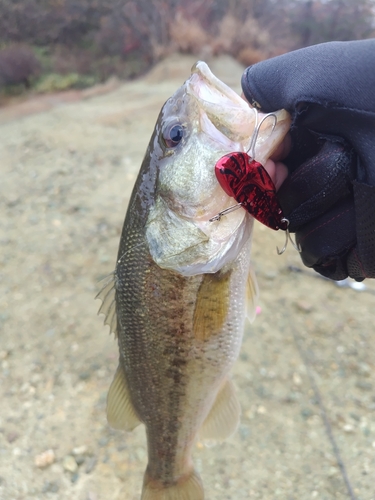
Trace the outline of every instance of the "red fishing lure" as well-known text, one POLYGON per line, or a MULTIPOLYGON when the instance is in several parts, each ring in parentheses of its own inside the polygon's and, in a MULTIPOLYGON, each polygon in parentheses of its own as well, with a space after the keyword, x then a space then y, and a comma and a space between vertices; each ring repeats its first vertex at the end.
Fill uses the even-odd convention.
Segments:
POLYGON ((225 192, 239 203, 256 219, 267 226, 275 230, 281 229, 286 231, 288 227, 288 222, 284 217, 283 212, 276 196, 276 188, 270 176, 263 166, 258 162, 252 159, 247 153, 241 152, 234 152, 224 156, 215 164, 215 174, 221 186, 225 192))

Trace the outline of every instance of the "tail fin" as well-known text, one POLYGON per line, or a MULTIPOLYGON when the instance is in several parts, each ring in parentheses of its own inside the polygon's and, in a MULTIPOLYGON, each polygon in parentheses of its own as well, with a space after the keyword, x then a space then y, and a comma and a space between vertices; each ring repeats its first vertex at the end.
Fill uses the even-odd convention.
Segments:
POLYGON ((141 500, 204 500, 204 492, 202 482, 198 473, 194 469, 189 475, 182 478, 176 484, 164 488, 161 484, 148 478, 147 471, 145 474, 142 493, 141 500))

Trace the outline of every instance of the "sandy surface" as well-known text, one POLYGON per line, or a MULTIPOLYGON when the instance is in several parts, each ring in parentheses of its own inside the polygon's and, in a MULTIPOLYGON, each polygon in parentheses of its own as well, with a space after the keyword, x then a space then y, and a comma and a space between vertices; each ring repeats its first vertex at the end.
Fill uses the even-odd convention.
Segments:
MULTIPOLYGON (((99 280, 113 270, 120 233, 129 196, 160 107, 189 75, 192 58, 171 58, 141 80, 127 83, 108 93, 68 103, 59 98, 46 108, 26 113, 0 109, 0 337, 0 500, 52 499, 71 500, 139 500, 146 455, 144 429, 139 428, 129 435, 109 429, 105 416, 105 399, 117 362, 117 345, 96 313, 100 303, 94 300, 99 280)), ((194 458, 204 482, 207 500, 273 499, 292 500, 375 499, 375 345, 374 294, 336 287, 333 283, 289 270, 289 265, 302 267, 297 252, 290 246, 285 254, 277 257, 275 247, 283 245, 284 235, 256 225, 253 259, 261 292, 261 311, 254 324, 246 328, 242 352, 233 373, 243 411, 240 429, 229 441, 212 449, 197 445, 194 458)), ((228 58, 210 62, 214 73, 238 90, 242 68, 228 58)))

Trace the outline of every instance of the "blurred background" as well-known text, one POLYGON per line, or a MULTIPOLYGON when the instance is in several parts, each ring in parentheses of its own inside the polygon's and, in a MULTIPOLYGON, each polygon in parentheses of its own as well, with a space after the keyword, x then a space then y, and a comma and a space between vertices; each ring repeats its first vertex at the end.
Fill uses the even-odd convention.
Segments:
POLYGON ((163 58, 176 52, 200 56, 229 54, 246 66, 268 57, 305 46, 331 40, 363 39, 374 36, 374 0, 153 0, 12 0, 0 0, 0 93, 3 103, 7 96, 24 92, 25 88, 39 93, 86 87, 106 80, 115 74, 120 80, 137 77, 163 58))

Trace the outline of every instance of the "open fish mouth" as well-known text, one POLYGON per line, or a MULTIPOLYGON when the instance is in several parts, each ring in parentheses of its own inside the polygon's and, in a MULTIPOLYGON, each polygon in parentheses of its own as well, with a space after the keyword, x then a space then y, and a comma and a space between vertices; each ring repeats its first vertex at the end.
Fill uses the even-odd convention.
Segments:
POLYGON ((187 83, 187 92, 196 99, 202 112, 201 125, 208 135, 212 134, 214 139, 228 147, 230 151, 244 151, 250 140, 254 128, 256 117, 256 112, 236 92, 221 81, 213 74, 206 63, 199 61, 192 67, 192 74, 187 83))
MULTIPOLYGON (((228 151, 249 151, 254 130, 258 122, 261 122, 265 114, 259 113, 231 88, 217 78, 211 71, 206 63, 199 61, 192 67, 192 74, 187 83, 187 92, 194 97, 212 125, 225 137, 223 144, 231 144, 225 141, 233 141, 235 147, 231 147, 228 151)), ((276 149, 289 129, 290 125, 290 114, 284 110, 278 110, 273 113, 275 120, 265 120, 259 130, 256 143, 254 149, 255 153, 254 158, 263 165, 276 149)), ((215 140, 219 142, 224 138, 215 132, 215 140)), ((201 127, 208 131, 207 122, 201 127)), ((207 135, 213 132, 212 127, 207 135)))

